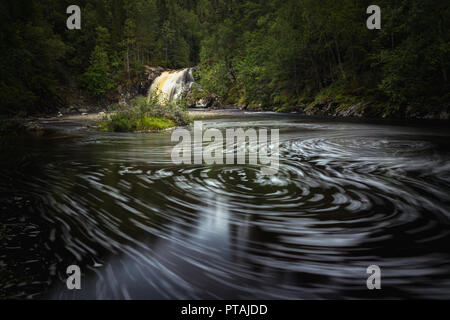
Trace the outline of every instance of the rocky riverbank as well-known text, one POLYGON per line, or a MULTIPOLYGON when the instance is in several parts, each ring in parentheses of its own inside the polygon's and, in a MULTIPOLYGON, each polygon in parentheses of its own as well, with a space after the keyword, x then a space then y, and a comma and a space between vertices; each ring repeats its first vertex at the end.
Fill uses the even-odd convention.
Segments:
POLYGON ((429 120, 450 120, 450 105, 444 106, 431 106, 424 107, 420 105, 400 106, 394 107, 372 102, 364 102, 351 104, 345 103, 341 103, 334 101, 326 101, 324 102, 315 102, 308 104, 297 105, 291 106, 265 107, 261 105, 256 105, 236 104, 232 106, 241 110, 252 111, 274 111, 282 113, 295 113, 308 116, 316 116, 342 118, 359 118, 378 119, 429 120))

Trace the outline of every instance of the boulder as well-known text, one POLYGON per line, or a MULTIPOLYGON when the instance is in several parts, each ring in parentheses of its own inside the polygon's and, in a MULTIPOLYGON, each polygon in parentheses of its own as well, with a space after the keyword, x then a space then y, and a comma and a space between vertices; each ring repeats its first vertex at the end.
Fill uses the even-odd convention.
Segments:
POLYGON ((145 69, 143 74, 137 79, 133 80, 131 84, 127 85, 120 86, 117 88, 118 94, 118 101, 119 105, 123 104, 127 104, 128 101, 139 95, 147 95, 151 85, 156 78, 161 75, 165 71, 169 70, 162 67, 156 67, 144 66, 145 69))

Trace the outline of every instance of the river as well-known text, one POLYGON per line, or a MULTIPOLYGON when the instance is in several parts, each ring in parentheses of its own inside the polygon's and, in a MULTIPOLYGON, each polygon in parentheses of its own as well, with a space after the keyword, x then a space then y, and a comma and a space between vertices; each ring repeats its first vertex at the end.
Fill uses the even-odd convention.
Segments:
POLYGON ((348 298, 450 298, 450 131, 444 127, 304 118, 300 116, 265 113, 246 114, 240 112, 203 120, 204 128, 280 128, 280 166, 276 176, 261 176, 258 166, 234 165, 174 165, 171 160, 171 132, 143 134, 129 133, 106 133, 82 129, 75 123, 53 124, 58 133, 17 142, 1 156, 0 184, 3 231, 0 253, 0 289, 4 297, 25 297, 55 299, 201 299, 323 299, 348 298), (81 290, 66 289, 66 267, 73 264, 79 265, 83 273, 81 290), (377 264, 381 269, 382 290, 368 290, 366 268, 377 264))

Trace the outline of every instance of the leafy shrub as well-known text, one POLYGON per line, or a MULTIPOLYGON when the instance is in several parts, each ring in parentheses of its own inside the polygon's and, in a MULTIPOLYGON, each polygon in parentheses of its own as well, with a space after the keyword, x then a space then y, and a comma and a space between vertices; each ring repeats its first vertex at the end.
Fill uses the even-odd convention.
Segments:
POLYGON ((144 118, 138 119, 137 123, 136 124, 136 129, 137 131, 158 130, 164 130, 169 128, 174 127, 174 122, 171 120, 163 118, 146 117, 144 118))
POLYGON ((139 97, 130 101, 129 105, 113 114, 109 117, 104 118, 100 123, 100 127, 104 130, 118 132, 143 131, 164 130, 176 126, 188 125, 192 120, 189 116, 184 101, 170 102, 161 99, 157 94, 153 94, 148 97, 139 97))

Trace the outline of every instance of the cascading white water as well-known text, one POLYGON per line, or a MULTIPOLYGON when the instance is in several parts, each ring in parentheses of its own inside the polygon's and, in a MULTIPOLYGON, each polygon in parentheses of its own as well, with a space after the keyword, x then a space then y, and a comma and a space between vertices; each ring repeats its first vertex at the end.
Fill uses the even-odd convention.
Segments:
POLYGON ((152 84, 150 89, 149 94, 156 93, 158 94, 161 102, 166 101, 171 102, 180 98, 184 94, 188 92, 192 87, 194 80, 192 72, 192 68, 187 68, 182 70, 176 71, 170 71, 164 72, 158 77, 154 80, 152 84))

